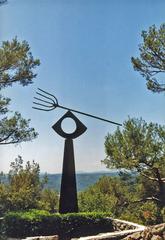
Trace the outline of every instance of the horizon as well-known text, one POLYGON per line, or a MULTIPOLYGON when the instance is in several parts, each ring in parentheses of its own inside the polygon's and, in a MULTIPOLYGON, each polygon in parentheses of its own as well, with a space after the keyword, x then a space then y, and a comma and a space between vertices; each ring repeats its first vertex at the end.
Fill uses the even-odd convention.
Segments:
MULTIPOLYGON (((104 173, 102 174, 107 173, 112 173, 119 172, 122 170, 116 169, 108 169, 106 170, 91 171, 80 171, 82 170, 76 171, 76 174, 90 174, 97 173, 95 174, 100 173, 104 173)), ((61 172, 53 172, 55 173, 49 172, 40 172, 40 175, 46 175, 44 174, 55 175, 56 174, 61 175, 62 174, 62 170, 61 172)), ((8 173, 7 172, 3 172, 3 174, 7 175, 8 173)))

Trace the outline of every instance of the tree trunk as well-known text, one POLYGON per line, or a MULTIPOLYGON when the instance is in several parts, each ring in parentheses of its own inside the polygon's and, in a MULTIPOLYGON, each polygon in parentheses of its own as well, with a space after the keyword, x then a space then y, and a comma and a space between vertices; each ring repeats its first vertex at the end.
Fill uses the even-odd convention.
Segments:
POLYGON ((160 200, 160 206, 161 208, 165 207, 165 182, 164 182, 161 180, 160 179, 158 183, 159 187, 159 192, 158 197, 160 200))
POLYGON ((156 167, 155 171, 158 181, 158 190, 159 188, 158 196, 159 200, 160 198, 160 203, 159 205, 161 209, 164 207, 165 207, 165 183, 161 177, 158 167, 157 169, 156 167))

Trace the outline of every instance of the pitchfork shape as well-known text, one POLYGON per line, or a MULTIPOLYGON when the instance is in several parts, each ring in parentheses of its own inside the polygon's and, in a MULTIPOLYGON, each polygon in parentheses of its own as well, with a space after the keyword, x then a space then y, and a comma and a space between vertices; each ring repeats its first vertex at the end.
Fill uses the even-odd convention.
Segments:
POLYGON ((33 98, 39 101, 32 102, 36 105, 32 108, 35 109, 43 111, 51 111, 58 107, 59 108, 60 108, 80 114, 90 117, 107 122, 113 124, 120 126, 122 126, 122 124, 112 121, 102 118, 86 113, 82 112, 72 109, 59 105, 57 98, 52 94, 49 93, 45 91, 40 88, 37 89, 39 90, 35 93, 40 97, 35 97, 33 98))

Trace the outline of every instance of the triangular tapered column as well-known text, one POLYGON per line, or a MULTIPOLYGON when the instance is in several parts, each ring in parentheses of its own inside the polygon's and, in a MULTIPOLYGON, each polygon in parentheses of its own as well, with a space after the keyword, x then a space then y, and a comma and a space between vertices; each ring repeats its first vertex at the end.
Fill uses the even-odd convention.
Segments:
POLYGON ((78 212, 77 193, 76 183, 75 166, 74 155, 73 140, 71 139, 66 139, 65 142, 64 150, 63 167, 61 185, 60 197, 59 212, 61 213, 78 212))

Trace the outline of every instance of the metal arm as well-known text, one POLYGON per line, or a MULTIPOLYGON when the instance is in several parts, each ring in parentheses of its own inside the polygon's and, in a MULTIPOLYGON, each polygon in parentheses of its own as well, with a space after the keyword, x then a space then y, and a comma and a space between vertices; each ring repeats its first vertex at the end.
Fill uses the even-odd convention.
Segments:
POLYGON ((106 119, 93 115, 76 110, 66 107, 63 106, 58 104, 58 102, 57 98, 53 95, 40 88, 37 89, 39 90, 35 93, 40 97, 35 97, 33 98, 39 101, 32 102, 36 105, 33 107, 32 108, 34 109, 44 111, 51 111, 58 107, 62 109, 68 110, 76 113, 80 114, 97 119, 103 121, 120 126, 122 126, 122 124, 112 121, 106 119))

